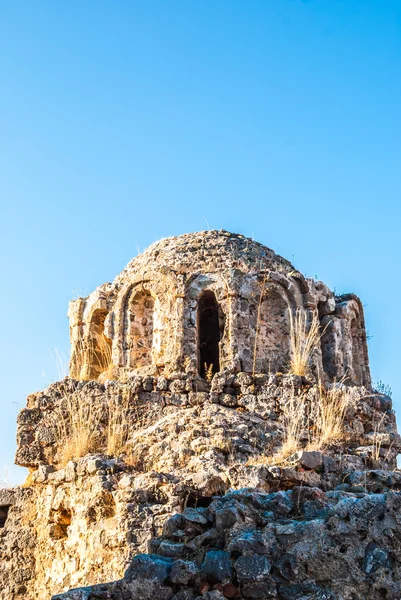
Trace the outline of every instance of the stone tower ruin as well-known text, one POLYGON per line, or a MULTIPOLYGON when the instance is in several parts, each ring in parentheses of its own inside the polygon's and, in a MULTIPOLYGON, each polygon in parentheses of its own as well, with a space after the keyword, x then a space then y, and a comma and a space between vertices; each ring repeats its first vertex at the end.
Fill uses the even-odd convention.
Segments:
POLYGON ((70 375, 74 378, 97 378, 110 363, 118 370, 129 370, 139 374, 158 374, 183 370, 192 375, 204 375, 205 364, 213 366, 213 372, 221 371, 271 374, 288 370, 290 358, 290 315, 298 309, 308 314, 314 311, 318 314, 323 335, 311 366, 316 376, 336 382, 344 378, 357 385, 370 386, 366 335, 362 305, 358 297, 352 294, 337 296, 322 283, 306 278, 287 261, 261 244, 247 238, 224 231, 208 231, 171 238, 157 242, 141 255, 133 259, 113 283, 101 286, 88 296, 71 302, 69 311, 72 353, 70 375))
POLYGON ((385 390, 372 388, 362 303, 354 294, 337 295, 321 282, 306 278, 286 260, 256 241, 225 231, 208 231, 163 239, 132 260, 113 282, 100 286, 86 298, 75 299, 69 306, 71 353, 69 376, 30 396, 18 416, 16 463, 30 470, 25 486, 0 490, 0 600, 96 600, 103 597, 115 600, 222 600, 226 598, 301 600, 398 599, 401 595, 401 527, 395 515, 401 507, 401 476, 395 467, 401 445, 391 401, 385 390))

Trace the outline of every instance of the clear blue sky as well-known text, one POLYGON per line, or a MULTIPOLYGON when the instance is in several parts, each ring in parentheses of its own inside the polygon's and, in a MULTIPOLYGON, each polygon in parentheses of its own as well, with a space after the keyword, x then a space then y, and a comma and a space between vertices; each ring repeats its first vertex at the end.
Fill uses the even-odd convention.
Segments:
MULTIPOLYGON (((68 354, 68 321, 66 315, 69 299, 113 278, 133 256, 157 239, 196 230, 223 228, 254 237, 294 262, 307 276, 317 276, 341 293, 355 291, 365 303, 373 378, 391 385, 396 408, 401 415, 400 235, 401 215, 401 4, 399 0, 250 0, 42 1, 0 0, 0 90, 1 316, 0 375, 1 387, 0 468, 13 465, 16 411, 24 405, 26 395, 57 379, 57 366, 51 354, 56 347, 68 354)), ((19 481, 25 473, 11 468, 13 481, 19 481)))

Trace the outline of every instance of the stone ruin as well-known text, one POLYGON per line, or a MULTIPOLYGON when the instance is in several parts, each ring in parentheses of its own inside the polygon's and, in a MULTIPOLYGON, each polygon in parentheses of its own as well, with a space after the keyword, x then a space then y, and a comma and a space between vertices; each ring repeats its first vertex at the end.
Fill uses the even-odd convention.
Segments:
POLYGON ((209 231, 161 240, 132 260, 114 282, 102 285, 87 297, 72 301, 69 308, 71 351, 70 376, 29 397, 18 417, 16 463, 30 470, 25 486, 0 490, 0 600, 93 600, 104 598, 119 600, 283 599, 312 600, 400 599, 401 595, 401 475, 396 469, 396 458, 401 446, 390 396, 372 388, 362 303, 355 294, 337 296, 324 283, 303 277, 289 262, 253 240, 223 231, 209 231), (311 341, 301 372, 294 367, 294 356, 311 341))
POLYGON ((290 312, 296 309, 317 312, 325 333, 313 361, 314 374, 331 381, 338 381, 345 377, 355 385, 370 386, 366 335, 362 305, 358 297, 352 294, 337 296, 322 283, 307 279, 287 261, 259 243, 239 235, 213 231, 204 233, 183 235, 157 242, 141 255, 133 259, 113 283, 101 286, 88 296, 71 302, 69 311, 72 353, 70 373, 74 379, 96 379, 110 361, 117 370, 127 370, 146 375, 154 375, 184 371, 191 376, 204 375, 204 364, 213 365, 213 372, 223 371, 272 374, 287 371, 290 352, 290 312))

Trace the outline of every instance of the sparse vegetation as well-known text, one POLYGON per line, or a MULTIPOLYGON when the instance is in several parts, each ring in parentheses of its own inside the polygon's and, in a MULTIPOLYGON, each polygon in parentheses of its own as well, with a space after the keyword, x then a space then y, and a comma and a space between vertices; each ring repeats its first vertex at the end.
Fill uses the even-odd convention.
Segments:
POLYGON ((374 428, 373 439, 373 443, 372 456, 373 460, 378 461, 380 458, 380 452, 382 444, 382 437, 379 433, 383 423, 385 417, 385 413, 384 413, 381 418, 379 422, 375 424, 374 428))
POLYGON ((129 392, 126 391, 121 394, 112 396, 108 404, 108 415, 107 438, 107 455, 116 456, 125 450, 129 431, 129 422, 130 396, 129 392))
POLYGON ((74 460, 96 450, 99 443, 99 437, 101 414, 100 407, 95 406, 89 393, 83 402, 82 397, 75 392, 65 396, 55 408, 52 417, 53 425, 56 431, 57 439, 57 445, 59 449, 58 460, 59 466, 63 466, 70 460, 74 460))
POLYGON ((392 390, 390 385, 386 384, 380 380, 375 383, 374 388, 376 392, 384 396, 392 397, 392 390))
POLYGON ((350 389, 341 382, 327 389, 321 384, 317 394, 307 397, 306 392, 297 395, 294 389, 286 403, 282 405, 283 441, 280 449, 268 462, 278 465, 291 462, 291 458, 295 453, 303 448, 307 450, 320 450, 345 438, 344 423, 347 411, 355 401, 350 389))
POLYGON ((54 348, 54 355, 52 355, 56 363, 57 372, 58 376, 58 380, 61 380, 68 376, 69 371, 68 366, 68 361, 64 353, 58 348, 54 348))
POLYGON ((12 485, 9 470, 7 466, 5 466, 1 475, 0 476, 0 488, 8 488, 12 487, 12 485))
POLYGON ((296 375, 303 376, 307 375, 310 359, 314 350, 323 334, 320 330, 320 323, 316 311, 313 311, 311 320, 309 320, 307 311, 297 308, 294 312, 289 310, 290 326, 290 345, 291 351, 290 368, 290 372, 296 375))
POLYGON ((86 339, 82 339, 77 342, 74 348, 73 363, 77 378, 84 381, 97 378, 100 374, 111 373, 113 367, 112 362, 112 353, 110 341, 105 337, 103 333, 94 333, 86 339))
POLYGON ((344 422, 347 410, 352 407, 355 401, 355 397, 352 393, 351 388, 344 385, 343 380, 327 390, 321 383, 319 386, 319 394, 315 403, 314 410, 312 417, 314 424, 313 438, 310 445, 317 449, 321 449, 331 443, 337 442, 345 438, 344 426, 344 422))
POLYGON ((303 433, 308 426, 308 420, 305 413, 305 394, 296 395, 294 388, 291 395, 285 404, 282 405, 283 438, 281 448, 272 458, 272 464, 280 464, 287 461, 288 458, 301 448, 301 438, 303 433))

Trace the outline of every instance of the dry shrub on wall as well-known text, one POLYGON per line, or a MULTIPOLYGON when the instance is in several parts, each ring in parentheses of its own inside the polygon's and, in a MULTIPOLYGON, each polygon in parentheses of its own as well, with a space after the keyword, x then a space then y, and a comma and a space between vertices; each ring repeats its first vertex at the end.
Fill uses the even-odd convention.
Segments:
POLYGON ((319 394, 317 400, 312 407, 313 411, 311 417, 314 429, 313 434, 313 438, 309 446, 313 446, 319 449, 323 448, 328 445, 344 439, 345 435, 344 428, 344 422, 348 410, 355 407, 356 401, 356 397, 352 392, 352 388, 345 386, 343 380, 327 389, 323 385, 319 384, 319 394))
POLYGON ((79 393, 74 392, 65 396, 55 407, 52 414, 52 423, 56 431, 57 439, 57 445, 59 449, 58 456, 58 462, 59 466, 63 466, 70 460, 75 460, 97 450, 100 442, 99 438, 102 413, 100 405, 96 406, 89 394, 84 394, 84 388, 80 388, 79 393))
POLYGON ((281 448, 275 455, 268 460, 269 464, 279 465, 291 462, 294 454, 303 448, 307 450, 321 450, 344 439, 346 435, 344 428, 344 423, 348 410, 355 407, 356 395, 352 393, 352 389, 340 382, 327 389, 320 383, 317 394, 309 395, 303 393, 297 394, 293 388, 291 394, 281 407, 283 431, 281 448))
POLYGON ((301 439, 305 431, 308 427, 308 420, 305 414, 305 394, 296 394, 293 388, 292 393, 286 402, 282 406, 283 439, 281 447, 279 451, 273 458, 275 463, 280 463, 284 461, 301 447, 301 439))
POLYGON ((52 415, 52 422, 57 434, 58 460, 59 466, 63 466, 70 460, 74 460, 96 451, 104 451, 110 456, 117 456, 126 451, 131 426, 139 429, 143 424, 146 407, 135 404, 135 398, 131 399, 131 393, 129 389, 123 389, 110 395, 106 406, 101 403, 95 403, 89 392, 85 393, 85 384, 79 391, 66 395, 55 408, 52 415))
POLYGON ((289 310, 290 326, 290 345, 291 351, 290 368, 290 372, 296 375, 302 376, 306 376, 310 362, 311 357, 315 348, 318 344, 324 332, 320 332, 320 322, 316 311, 313 311, 311 320, 309 320, 307 311, 297 308, 294 312, 289 310))

